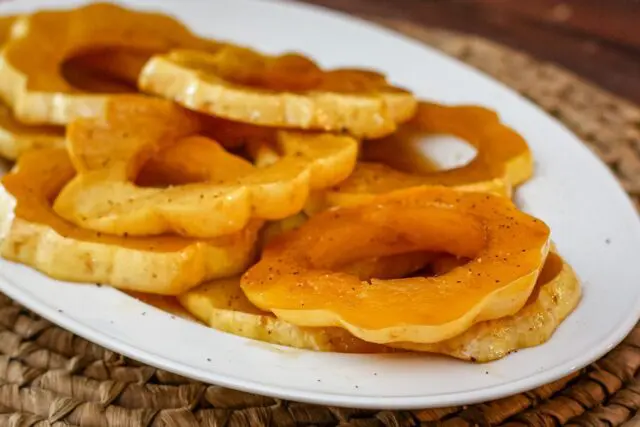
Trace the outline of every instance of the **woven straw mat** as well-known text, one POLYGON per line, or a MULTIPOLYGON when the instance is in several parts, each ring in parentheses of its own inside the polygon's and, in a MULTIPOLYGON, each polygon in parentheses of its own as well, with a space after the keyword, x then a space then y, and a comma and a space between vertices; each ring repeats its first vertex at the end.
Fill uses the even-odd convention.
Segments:
MULTIPOLYGON (((369 427, 443 424, 452 427, 476 425, 521 425, 552 426, 565 423, 589 426, 640 425, 640 370, 640 328, 636 328, 622 344, 595 364, 564 379, 532 391, 480 405, 411 411, 368 411, 307 405, 243 393, 194 381, 135 362, 84 340, 38 317, 0 294, 0 426, 25 427, 64 426, 102 427, 139 426, 333 426, 337 425, 369 427)), ((640 208, 640 109, 591 85, 565 70, 479 38, 409 26, 405 23, 384 22, 480 69, 525 95, 563 122, 584 140, 613 170, 640 208)))

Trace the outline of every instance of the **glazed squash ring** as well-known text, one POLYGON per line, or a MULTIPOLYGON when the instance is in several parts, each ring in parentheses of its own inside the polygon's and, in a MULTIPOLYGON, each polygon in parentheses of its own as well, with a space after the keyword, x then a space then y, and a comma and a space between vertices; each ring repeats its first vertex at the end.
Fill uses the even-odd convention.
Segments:
MULTIPOLYGON (((214 141, 199 135, 204 131, 202 123, 194 114, 166 100, 136 96, 123 96, 105 104, 104 117, 77 120, 67 128, 68 148, 78 174, 61 192, 55 201, 54 209, 62 217, 83 228, 116 235, 158 235, 166 233, 195 237, 209 238, 237 232, 246 226, 251 219, 279 219, 300 212, 311 189, 318 190, 342 181, 353 169, 357 153, 357 142, 349 136, 281 131, 272 131, 272 141, 283 155, 270 167, 258 168, 251 163, 224 150, 214 141), (187 146, 202 147, 203 157, 210 159, 208 167, 227 168, 229 173, 225 180, 211 181, 205 173, 202 181, 166 187, 140 187, 133 182, 145 163, 157 153, 189 140, 187 146)), ((179 150, 179 156, 170 156, 177 160, 190 158, 187 152, 179 150)))
POLYGON ((156 294, 177 295, 205 281, 240 273, 253 261, 255 244, 262 222, 254 221, 239 233, 214 239, 198 240, 174 236, 144 237, 117 237, 79 228, 65 221, 52 211, 51 202, 59 190, 76 174, 65 149, 43 149, 28 152, 21 157, 13 171, 3 177, 0 192, 0 222, 3 231, 0 246, 0 253, 4 258, 29 265, 59 280, 109 284, 117 288, 156 294))
POLYGON ((505 125, 501 123, 497 114, 485 108, 472 106, 447 106, 421 102, 415 116, 394 134, 384 139, 363 142, 363 157, 350 177, 331 190, 314 196, 313 205, 308 206, 310 211, 316 211, 328 206, 349 205, 368 200, 376 195, 399 189, 423 185, 442 185, 464 190, 490 192, 510 196, 512 187, 516 186, 527 180, 533 172, 533 158, 527 144, 521 136, 505 125), (397 148, 407 140, 414 139, 425 134, 447 134, 456 136, 465 140, 477 149, 477 154, 473 160, 464 166, 442 171, 406 172, 400 171, 388 165, 399 163, 405 159, 395 159, 403 153, 397 148))
POLYGON ((5 46, 0 56, 0 95, 12 108, 16 117, 22 122, 37 124, 66 124, 76 117, 86 117, 99 112, 107 96, 81 92, 70 85, 61 74, 61 66, 65 61, 76 55, 109 48, 120 48, 152 53, 164 52, 177 47, 186 47, 200 49, 212 48, 218 44, 197 38, 185 27, 173 18, 159 14, 131 11, 109 3, 96 3, 72 10, 60 11, 42 11, 20 17, 12 29, 12 38, 5 46))
POLYGON ((313 217, 298 229, 275 238, 264 248, 261 260, 243 275, 241 285, 249 300, 260 309, 273 312, 277 317, 299 326, 341 326, 363 340, 376 343, 410 342, 431 343, 454 337, 477 322, 511 315, 518 311, 528 299, 549 250, 549 228, 542 222, 518 210, 510 200, 496 195, 458 191, 444 187, 419 187, 376 198, 374 203, 330 210, 313 217), (446 252, 473 259, 468 264, 438 277, 362 281, 356 276, 340 272, 337 267, 362 259, 416 251, 446 252))
POLYGON ((312 130, 347 132, 359 138, 372 138, 387 135, 394 131, 398 124, 411 118, 415 111, 416 99, 408 92, 390 85, 383 75, 371 71, 343 69, 324 72, 308 59, 299 55, 268 56, 240 46, 227 45, 212 53, 178 50, 155 56, 148 61, 139 76, 138 85, 142 91, 174 100, 187 108, 223 118, 257 125, 312 130))

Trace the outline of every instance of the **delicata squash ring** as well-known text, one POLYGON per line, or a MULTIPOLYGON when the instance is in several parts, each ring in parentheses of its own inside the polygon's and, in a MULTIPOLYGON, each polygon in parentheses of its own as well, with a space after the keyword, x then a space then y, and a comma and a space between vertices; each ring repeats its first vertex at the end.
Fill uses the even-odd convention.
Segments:
MULTIPOLYGON (((49 126, 29 126, 19 122, 14 118, 10 107, 5 104, 0 102, 0 156, 12 160, 16 158, 22 153, 32 149, 50 147, 62 147, 64 143, 64 129, 59 127, 49 126)), ((12 25, 15 21, 15 17, 7 16, 9 17, 0 17, 0 44, 4 44, 9 37, 12 25)))
POLYGON ((299 212, 305 204, 309 191, 328 187, 344 179, 352 171, 357 153, 357 142, 349 136, 283 131, 271 132, 272 140, 263 143, 273 143, 282 155, 277 162, 267 167, 257 168, 251 163, 226 151, 213 140, 198 135, 205 130, 195 114, 168 101, 160 99, 124 96, 106 103, 103 117, 80 119, 68 126, 67 135, 68 148, 78 175, 61 191, 54 204, 55 211, 62 217, 83 228, 116 235, 154 235, 173 233, 186 236, 208 238, 238 232, 253 219, 280 219, 299 212), (137 186, 134 180, 147 161, 155 155, 163 156, 163 150, 168 150, 163 167, 169 168, 173 160, 177 175, 188 173, 187 169, 195 169, 193 182, 161 188, 137 186), (206 171, 217 170, 215 178, 206 171))
POLYGON ((442 185, 464 190, 490 192, 510 196, 512 188, 526 181, 533 174, 533 157, 527 144, 522 137, 501 122, 495 112, 481 107, 469 106, 450 106, 421 102, 414 117, 394 134, 384 139, 363 142, 363 157, 349 177, 337 186, 321 194, 314 195, 313 202, 308 206, 309 211, 320 210, 328 206, 349 205, 368 200, 378 195, 400 189, 424 185, 442 185), (400 157, 408 155, 400 149, 405 141, 420 137, 425 134, 449 134, 462 138, 478 149, 475 158, 463 166, 447 170, 426 170, 422 165, 416 166, 416 161, 400 157), (409 172, 398 171, 393 165, 408 164, 413 170, 409 172))
POLYGON ((249 300, 260 309, 273 312, 277 317, 299 326, 337 326, 346 328, 355 336, 369 342, 386 344, 396 342, 433 343, 456 336, 477 322, 512 315, 524 306, 532 291, 549 249, 549 228, 542 222, 518 210, 510 200, 496 195, 458 191, 443 187, 419 187, 379 197, 372 203, 353 207, 333 209, 313 217, 298 229, 275 238, 265 247, 260 261, 243 274, 241 285, 249 300), (416 251, 445 252, 472 259, 468 264, 441 276, 362 281, 356 276, 341 272, 337 267, 362 259, 416 251))
POLYGON ((416 100, 410 93, 390 85, 383 75, 371 71, 346 69, 323 72, 315 63, 300 55, 267 56, 246 48, 232 45, 226 45, 210 53, 185 50, 178 50, 155 56, 147 63, 140 74, 138 85, 141 90, 173 100, 188 108, 227 119, 266 126, 329 131, 345 131, 358 137, 379 137, 393 132, 398 124, 409 119, 415 111, 416 100))
POLYGON ((12 36, 0 54, 0 95, 13 109, 15 115, 21 122, 37 124, 67 124, 72 118, 90 116, 99 112, 107 96, 84 93, 71 86, 61 74, 61 67, 65 60, 82 53, 111 48, 120 48, 155 53, 164 52, 177 47, 187 47, 199 49, 209 48, 217 44, 196 37, 188 29, 173 18, 159 14, 133 11, 108 3, 96 3, 70 10, 42 11, 20 17, 13 27, 12 36))
POLYGON ((95 283, 105 283, 121 289, 168 295, 177 295, 204 281, 241 273, 254 260, 254 247, 261 224, 255 221, 239 233, 210 240, 197 240, 174 236, 142 237, 117 237, 79 228, 65 221, 53 212, 50 204, 60 190, 76 174, 65 149, 43 149, 26 153, 18 161, 13 171, 3 177, 0 192, 0 216, 1 232, 0 253, 4 258, 29 265, 56 279, 95 283))

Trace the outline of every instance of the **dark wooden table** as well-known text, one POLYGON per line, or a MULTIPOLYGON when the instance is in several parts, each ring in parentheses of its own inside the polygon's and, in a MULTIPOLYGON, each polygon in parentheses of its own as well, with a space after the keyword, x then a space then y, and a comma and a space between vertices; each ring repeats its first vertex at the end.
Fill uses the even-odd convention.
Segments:
POLYGON ((358 15, 404 19, 427 26, 443 28, 479 35, 532 54, 537 57, 557 63, 609 90, 640 105, 640 0, 407 0, 306 0, 311 3, 358 15))

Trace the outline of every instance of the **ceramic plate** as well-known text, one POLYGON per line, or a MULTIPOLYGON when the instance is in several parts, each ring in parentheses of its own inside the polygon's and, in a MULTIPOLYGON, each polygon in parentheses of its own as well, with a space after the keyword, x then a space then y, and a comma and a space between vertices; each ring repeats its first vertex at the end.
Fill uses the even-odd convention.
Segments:
MULTIPOLYGON (((232 1, 161 0, 129 2, 137 7, 160 10, 174 14, 202 34, 248 44, 271 53, 295 49, 313 55, 324 67, 349 66, 371 67, 387 73, 393 81, 414 90, 421 97, 448 103, 473 103, 496 109, 506 123, 518 130, 529 142, 536 160, 535 177, 518 191, 517 200, 523 209, 549 223, 559 250, 574 267, 583 281, 584 297, 577 309, 546 344, 519 352, 496 362, 480 365, 438 357, 407 355, 344 355, 307 352, 267 345, 220 332, 169 316, 108 287, 85 286, 54 281, 24 266, 0 260, 0 289, 26 306, 54 322, 94 342, 154 366, 208 382, 242 390, 289 399, 333 405, 375 408, 411 408, 473 403, 509 395, 547 383, 589 364, 619 342, 635 323, 639 316, 640 276, 640 222, 628 198, 605 167, 567 129, 511 90, 462 64, 405 37, 355 19, 319 9, 286 2, 239 0, 232 1)), ((0 13, 32 10, 38 7, 69 6, 79 1, 23 0, 1 4, 0 13)))

